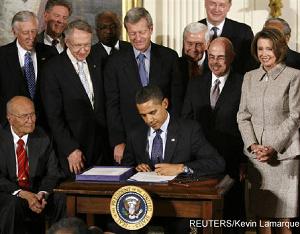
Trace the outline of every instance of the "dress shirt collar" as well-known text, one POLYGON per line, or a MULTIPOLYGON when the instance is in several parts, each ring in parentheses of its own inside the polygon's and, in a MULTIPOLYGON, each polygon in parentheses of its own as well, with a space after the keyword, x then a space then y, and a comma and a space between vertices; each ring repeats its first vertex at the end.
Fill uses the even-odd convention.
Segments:
MULTIPOLYGON (((68 47, 67 52, 67 54, 69 58, 74 66, 75 67, 77 67, 77 63, 79 62, 73 55, 69 49, 68 47)), ((85 63, 86 63, 86 60, 81 60, 83 61, 79 61, 85 63)))
MULTIPOLYGON (((48 42, 44 44, 51 45, 52 45, 52 41, 55 40, 49 35, 45 32, 44 33, 44 42, 48 42)), ((63 38, 62 36, 58 38, 55 39, 58 41, 58 44, 62 44, 63 42, 63 38)))
POLYGON ((213 34, 212 27, 217 27, 218 29, 217 33, 218 37, 220 36, 223 30, 223 28, 225 23, 225 19, 219 24, 218 25, 214 25, 207 20, 209 19, 206 19, 207 23, 208 31, 211 33, 209 34, 213 34))
POLYGON ((220 94, 222 90, 229 75, 230 71, 229 71, 223 76, 219 77, 215 76, 216 75, 212 73, 212 83, 211 87, 213 87, 216 80, 219 79, 220 83, 219 86, 220 92, 220 94))
MULTIPOLYGON (((20 44, 19 44, 18 39, 16 43, 19 55, 19 57, 23 59, 24 61, 24 57, 26 53, 27 52, 29 52, 23 48, 20 44)), ((34 56, 35 52, 35 50, 33 49, 29 51, 31 54, 31 56, 34 56)))
MULTIPOLYGON (((165 121, 160 128, 162 131, 162 133, 166 133, 167 132, 168 124, 169 126, 170 117, 169 113, 167 113, 167 117, 165 121)), ((150 128, 150 134, 153 135, 151 134, 156 134, 155 130, 156 132, 156 130, 151 127, 150 128)))
POLYGON ((204 52, 202 58, 197 62, 198 66, 202 66, 204 63, 206 56, 206 52, 204 52))
MULTIPOLYGON (((112 47, 107 46, 104 44, 100 42, 102 46, 103 46, 106 51, 108 55, 110 54, 112 47)), ((118 50, 119 50, 119 39, 114 46, 115 49, 118 50)))
POLYGON ((137 57, 140 53, 141 53, 145 55, 146 57, 146 59, 150 60, 151 45, 150 43, 150 45, 146 51, 144 52, 142 52, 133 47, 134 52, 135 56, 136 59, 137 57))
POLYGON ((13 136, 14 145, 17 145, 18 140, 21 139, 24 141, 24 145, 26 146, 27 145, 28 135, 28 134, 25 135, 20 138, 14 131, 12 127, 10 125, 11 131, 11 132, 13 136))

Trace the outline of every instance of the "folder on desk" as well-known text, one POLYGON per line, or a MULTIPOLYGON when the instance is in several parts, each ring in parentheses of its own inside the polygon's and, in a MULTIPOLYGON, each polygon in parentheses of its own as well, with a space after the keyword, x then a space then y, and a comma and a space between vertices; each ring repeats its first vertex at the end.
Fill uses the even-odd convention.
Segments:
POLYGON ((131 176, 133 175, 135 171, 133 167, 110 166, 109 166, 96 166, 87 170, 80 174, 76 175, 76 180, 79 181, 122 181, 126 180, 131 176))

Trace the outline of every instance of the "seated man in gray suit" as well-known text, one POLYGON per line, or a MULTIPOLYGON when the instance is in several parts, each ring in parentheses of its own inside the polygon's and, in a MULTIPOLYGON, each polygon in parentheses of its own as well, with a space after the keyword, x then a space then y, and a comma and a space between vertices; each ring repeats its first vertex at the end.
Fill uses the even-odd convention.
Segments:
POLYGON ((193 120, 178 119, 171 116, 167 111, 168 103, 168 99, 164 97, 160 89, 155 86, 147 86, 140 89, 136 95, 136 104, 138 112, 146 124, 133 130, 129 135, 126 146, 122 164, 127 165, 136 166, 136 170, 145 172, 153 170, 161 175, 177 175, 183 173, 195 173, 200 176, 205 175, 222 173, 224 170, 224 161, 217 152, 206 140, 198 123, 193 120))
POLYGON ((0 233, 10 234, 37 233, 45 233, 43 220, 44 214, 49 218, 50 224, 57 221, 65 215, 65 203, 64 196, 52 193, 53 188, 57 185, 61 176, 58 167, 58 163, 51 144, 50 140, 42 129, 35 127, 36 115, 33 103, 29 98, 21 96, 14 96, 7 104, 7 118, 10 124, 3 129, 0 129, 0 153, 1 157, 0 164, 0 233), (35 225, 30 225, 31 229, 27 230, 27 224, 29 220, 35 225))

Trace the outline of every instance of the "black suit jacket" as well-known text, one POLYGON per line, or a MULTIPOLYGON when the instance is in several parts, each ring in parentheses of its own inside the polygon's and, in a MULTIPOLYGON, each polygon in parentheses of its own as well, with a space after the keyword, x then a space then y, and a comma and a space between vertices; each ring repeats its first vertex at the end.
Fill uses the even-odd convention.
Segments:
MULTIPOLYGON (((226 18, 225 17, 225 21, 222 32, 220 36, 228 38, 233 44, 236 56, 232 65, 235 71, 241 74, 245 74, 246 72, 256 68, 260 65, 252 58, 251 53, 251 43, 254 36, 251 27, 246 24, 242 23, 226 18)), ((206 19, 203 19, 198 22, 208 25, 206 19)))
MULTIPOLYGON (((135 99, 136 91, 142 87, 139 76, 138 67, 132 46, 128 50, 123 50, 109 57, 105 69, 105 90, 107 101, 107 116, 110 141, 112 146, 126 142, 126 137, 129 131, 138 126, 143 125, 143 121, 136 110, 135 99)), ((151 55, 149 79, 149 84, 159 86, 166 97, 170 100, 171 112, 174 113, 180 113, 183 100, 183 88, 182 81, 178 67, 178 57, 176 52, 168 48, 152 43, 151 46, 151 55)))
POLYGON ((106 125, 104 103, 103 81, 101 73, 101 60, 95 61, 88 56, 86 60, 88 65, 91 78, 93 84, 94 98, 94 110, 91 104, 85 90, 73 65, 66 52, 63 52, 51 60, 49 62, 43 71, 41 86, 42 99, 45 109, 47 119, 57 147, 60 160, 65 173, 69 172, 67 157, 70 153, 76 149, 80 149, 86 158, 86 166, 96 165, 103 163, 103 155, 106 143, 106 125))
MULTIPOLYGON (((91 49, 91 56, 93 56, 95 60, 96 59, 101 59, 102 61, 102 66, 104 67, 106 62, 109 55, 106 51, 101 42, 97 42, 99 43, 94 44, 91 49)), ((125 41, 119 40, 119 50, 122 50, 130 48, 130 43, 125 41)))
MULTIPOLYGON (((25 96, 30 98, 27 82, 22 69, 19 61, 17 45, 16 46, 16 41, 0 47, 0 121, 4 126, 6 123, 6 104, 12 97, 17 96, 25 96)), ((36 87, 36 93, 34 99, 35 108, 37 112, 39 112, 38 124, 45 125, 44 113, 42 108, 40 94, 39 90, 40 82, 40 75, 42 68, 47 60, 51 57, 55 56, 57 53, 54 49, 49 46, 39 43, 37 43, 35 47, 37 59, 37 63, 38 69, 36 87)))
POLYGON ((286 60, 285 62, 287 66, 297 69, 300 69, 300 53, 297 52, 292 50, 289 48, 288 48, 286 60))
MULTIPOLYGON (((185 93, 189 80, 192 79, 197 78, 195 77, 190 77, 191 62, 189 61, 187 57, 183 56, 179 58, 179 67, 181 74, 183 80, 184 92, 185 93)), ((203 63, 203 67, 202 74, 207 73, 205 72, 209 71, 207 55, 207 53, 205 59, 203 63)))
POLYGON ((204 134, 207 139, 218 151, 224 158, 226 162, 226 171, 232 178, 238 178, 239 174, 239 167, 240 163, 245 161, 245 157, 243 153, 243 142, 238 127, 236 119, 237 112, 239 108, 240 98, 241 94, 242 76, 236 73, 230 73, 219 97, 214 110, 213 111, 210 105, 210 94, 212 78, 211 71, 198 79, 194 79, 189 82, 183 108, 182 114, 184 118, 188 118, 196 120, 200 123, 203 128, 204 134))
MULTIPOLYGON (((58 164, 57 159, 53 150, 51 142, 45 133, 42 129, 36 128, 33 133, 29 134, 27 143, 28 151, 27 149, 29 164, 30 191, 36 193, 40 191, 46 191, 51 193, 53 189, 58 183, 61 177, 61 173, 58 168, 58 164)), ((20 189, 17 181, 16 168, 17 163, 16 159, 13 138, 9 125, 6 129, 0 129, 0 153, 1 157, 0 164, 0 192, 11 194, 16 190, 20 189)))
MULTIPOLYGON (((167 130, 167 137, 164 156, 162 163, 168 163, 177 164, 182 163, 194 170, 196 174, 200 176, 205 175, 222 173, 225 165, 223 159, 217 152, 206 140, 199 125, 196 121, 172 118, 170 120, 167 130)), ((136 166, 142 163, 152 165, 147 147, 148 141, 148 134, 149 128, 145 125, 132 131, 128 138, 122 163, 123 165, 132 166, 136 166)))

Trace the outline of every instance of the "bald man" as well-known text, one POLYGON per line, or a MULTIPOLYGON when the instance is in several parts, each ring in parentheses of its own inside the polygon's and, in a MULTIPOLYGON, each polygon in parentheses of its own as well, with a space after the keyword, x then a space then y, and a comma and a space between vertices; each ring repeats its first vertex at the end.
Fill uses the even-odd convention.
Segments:
MULTIPOLYGON (((289 42, 291 35, 291 29, 288 23, 284 19, 280 18, 269 18, 265 23, 264 27, 276 28, 277 29, 283 33, 285 37, 287 43, 289 42)), ((300 69, 300 53, 297 52, 288 48, 287 54, 285 62, 287 66, 297 69, 300 69)))
POLYGON ((59 194, 53 194, 53 189, 58 183, 61 177, 61 173, 58 169, 58 163, 51 144, 51 142, 43 130, 35 127, 36 115, 33 102, 29 98, 22 96, 14 96, 7 104, 7 117, 9 124, 5 128, 0 130, 0 153, 1 157, 0 164, 0 227, 1 233, 11 234, 32 233, 45 233, 43 219, 44 215, 49 217, 50 223, 58 221, 65 213, 65 207, 64 198, 59 194), (34 223, 29 227, 34 227, 34 230, 28 229, 25 222, 29 220, 34 223))
MULTIPOLYGON (((226 173, 235 181, 233 186, 225 196, 224 201, 224 219, 235 219, 242 220, 245 218, 244 207, 243 180, 245 176, 245 166, 244 162, 246 159, 243 153, 243 142, 239 132, 236 117, 240 101, 242 80, 242 76, 236 73, 231 70, 231 65, 234 58, 234 51, 233 46, 227 38, 220 37, 213 40, 210 44, 208 50, 208 64, 210 71, 201 77, 201 79, 194 79, 190 80, 187 90, 182 115, 186 118, 190 118, 198 121, 203 128, 204 134, 209 143, 218 150, 225 160, 226 164, 226 173)), ((236 229, 234 230, 226 230, 225 233, 238 233, 244 231, 236 229)))

